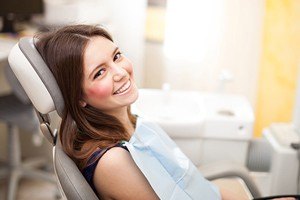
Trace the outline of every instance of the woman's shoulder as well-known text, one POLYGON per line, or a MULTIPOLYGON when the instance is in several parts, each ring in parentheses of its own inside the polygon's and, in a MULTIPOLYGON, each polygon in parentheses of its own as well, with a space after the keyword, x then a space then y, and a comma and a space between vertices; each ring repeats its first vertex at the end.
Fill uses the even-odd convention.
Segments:
POLYGON ((92 164, 99 161, 109 150, 114 148, 115 147, 120 147, 125 150, 127 150, 127 148, 124 144, 124 142, 120 141, 122 142, 115 143, 117 144, 112 145, 102 148, 97 148, 91 155, 88 160, 87 167, 92 164))
POLYGON ((95 167, 95 169, 93 179, 94 186, 97 192, 101 194, 101 196, 111 196, 112 190, 112 188, 117 187, 115 188, 120 188, 124 182, 122 181, 122 177, 127 176, 127 175, 126 171, 130 170, 130 153, 124 149, 122 148, 115 147, 108 150, 107 150, 105 154, 100 159, 95 167))
POLYGON ((116 147, 108 150, 102 157, 99 161, 96 168, 93 180, 95 185, 96 190, 103 196, 116 199, 130 199, 138 197, 137 199, 157 199, 155 193, 144 176, 135 163, 130 154, 126 149, 116 147), (120 188, 117 191, 116 188, 120 188), (139 193, 137 196, 137 192, 139 193))
POLYGON ((126 162, 128 158, 130 155, 128 151, 120 146, 115 146, 112 148, 108 148, 110 149, 106 150, 105 155, 104 153, 99 161, 100 165, 96 167, 105 168, 103 169, 107 168, 112 169, 116 167, 120 167, 120 164, 122 164, 122 162, 126 162))
POLYGON ((95 176, 99 173, 100 173, 102 177, 108 175, 105 173, 109 173, 108 176, 110 176, 114 175, 119 176, 122 172, 121 168, 123 169, 127 167, 128 167, 132 160, 131 156, 127 149, 126 149, 120 145, 118 145, 111 148, 110 148, 103 154, 99 160, 95 170, 95 176))
POLYGON ((94 152, 89 158, 86 167, 85 166, 82 170, 82 173, 88 182, 92 187, 95 190, 93 179, 95 172, 97 166, 99 161, 102 160, 102 157, 109 152, 109 154, 110 154, 115 151, 108 151, 114 147, 121 147, 125 150, 123 151, 127 151, 127 148, 120 143, 117 144, 106 148, 97 148, 94 152))

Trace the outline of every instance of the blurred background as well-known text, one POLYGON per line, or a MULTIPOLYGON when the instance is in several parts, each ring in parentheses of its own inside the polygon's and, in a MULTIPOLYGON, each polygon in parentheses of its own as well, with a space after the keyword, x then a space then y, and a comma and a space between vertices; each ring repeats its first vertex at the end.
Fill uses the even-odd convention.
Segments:
POLYGON ((222 92, 241 94, 247 97, 255 111, 255 125, 254 136, 260 137, 263 128, 269 126, 271 122, 287 122, 292 120, 296 96, 297 81, 300 64, 300 2, 285 0, 276 1, 270 0, 263 1, 259 0, 253 1, 217 0, 219 1, 168 1, 167 5, 158 1, 148 6, 147 13, 146 29, 145 78, 143 83, 145 87, 160 87, 163 82, 169 82, 173 88, 210 91, 222 90, 222 92))
MULTIPOLYGON (((7 65, 6 57, 9 49, 17 40, 21 36, 32 35, 36 32, 54 28, 73 23, 102 24, 111 32, 116 42, 124 53, 131 59, 134 64, 136 80, 140 88, 153 88, 160 89, 166 82, 170 88, 177 90, 211 92, 242 95, 250 102, 255 117, 253 133, 253 138, 261 138, 263 129, 276 122, 283 122, 300 121, 300 117, 296 116, 300 109, 300 102, 296 101, 297 91, 300 91, 300 1, 296 0, 188 0, 130 0, 126 1, 114 0, 0 0, 0 12, 2 32, 0 36, 0 86, 1 94, 10 93, 12 89, 8 82, 2 66, 7 65)), ((51 152, 45 143, 38 147, 29 144, 33 142, 30 134, 22 134, 22 142, 23 156, 42 155, 47 154, 51 160, 51 152)), ((6 125, 0 122, 0 160, 6 160, 6 125)))

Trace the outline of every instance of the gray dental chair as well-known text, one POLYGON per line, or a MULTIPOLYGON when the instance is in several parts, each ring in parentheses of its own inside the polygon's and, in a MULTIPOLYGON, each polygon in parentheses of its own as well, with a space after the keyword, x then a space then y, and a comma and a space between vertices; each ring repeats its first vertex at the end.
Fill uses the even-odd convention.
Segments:
POLYGON ((56 111, 59 116, 63 113, 64 103, 62 95, 52 74, 37 51, 34 46, 33 38, 22 38, 13 48, 10 53, 8 58, 10 66, 35 108, 40 121, 40 127, 45 137, 53 146, 53 159, 55 172, 57 176, 58 182, 62 195, 68 199, 77 200, 97 200, 97 197, 75 164, 63 151, 60 145, 57 133, 57 129, 51 125, 50 115, 52 111, 56 111))
MULTIPOLYGON (((51 116, 48 114, 56 111, 61 117, 64 107, 64 103, 62 95, 52 74, 37 51, 34 46, 34 42, 32 38, 22 38, 17 45, 14 46, 9 56, 9 62, 11 67, 22 86, 30 99, 36 110, 40 120, 40 127, 44 135, 53 146, 53 159, 55 171, 62 194, 64 196, 68 199, 77 200, 96 200, 98 198, 74 163, 62 150, 57 131, 57 128, 51 126, 50 121, 51 116)), ((225 168, 219 167, 218 169, 209 167, 203 167, 202 173, 210 180, 226 177, 239 177, 244 181, 253 197, 259 197, 260 195, 259 191, 245 170, 240 169, 236 170, 227 165, 225 168)))

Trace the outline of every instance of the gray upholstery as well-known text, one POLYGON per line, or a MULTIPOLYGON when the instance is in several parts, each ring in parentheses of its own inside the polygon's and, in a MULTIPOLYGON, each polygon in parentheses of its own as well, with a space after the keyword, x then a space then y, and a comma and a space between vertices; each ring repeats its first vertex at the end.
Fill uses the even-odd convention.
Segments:
POLYGON ((54 147, 54 161, 55 159, 54 166, 55 164, 56 173, 62 188, 65 194, 68 199, 81 200, 95 200, 99 199, 97 197, 77 167, 74 163, 65 153, 59 146, 55 146, 57 147, 54 147))
POLYGON ((64 101, 60 90, 53 75, 36 49, 30 42, 31 38, 30 38, 24 37, 26 38, 21 38, 19 42, 19 46, 21 50, 32 66, 35 70, 46 87, 52 98, 54 102, 57 113, 58 113, 61 117, 63 112, 64 106, 64 101))
MULTIPOLYGON (((53 158, 54 167, 56 174, 60 187, 61 191, 66 198, 72 200, 96 200, 98 199, 96 195, 87 182, 75 164, 64 152, 59 145, 61 141, 54 141, 53 144, 54 157, 53 158)), ((38 75, 42 82, 45 86, 54 102, 57 113, 62 116, 64 105, 63 97, 54 77, 50 70, 45 63, 39 53, 34 46, 32 42, 32 38, 26 38, 21 38, 18 44, 20 49, 27 59, 31 65, 31 66, 38 75)), ((58 136, 44 132, 48 130, 47 129, 41 129, 46 137, 53 137, 53 140, 58 140, 58 136)), ((41 125, 45 126, 45 123, 51 132, 50 121, 45 121, 41 120, 41 125)), ((18 57, 15 57, 11 52, 10 59, 18 59, 18 57)), ((23 69, 14 67, 14 71, 23 69)), ((32 97, 32 92, 31 94, 27 93, 28 97, 32 97)), ((13 62, 9 64, 13 65, 13 62)), ((40 118, 44 119, 43 117, 40 118)))

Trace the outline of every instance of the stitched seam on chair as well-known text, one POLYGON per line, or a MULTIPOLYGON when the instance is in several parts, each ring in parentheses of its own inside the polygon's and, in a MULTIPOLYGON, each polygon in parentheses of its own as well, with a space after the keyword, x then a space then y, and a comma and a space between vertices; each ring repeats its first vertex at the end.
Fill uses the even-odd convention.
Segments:
POLYGON ((69 181, 73 187, 80 198, 81 199, 82 199, 78 192, 75 188, 74 184, 72 183, 70 178, 68 174, 66 172, 65 167, 63 167, 62 163, 60 158, 58 158, 59 163, 64 172, 68 178, 69 181))

